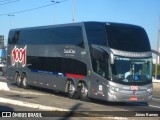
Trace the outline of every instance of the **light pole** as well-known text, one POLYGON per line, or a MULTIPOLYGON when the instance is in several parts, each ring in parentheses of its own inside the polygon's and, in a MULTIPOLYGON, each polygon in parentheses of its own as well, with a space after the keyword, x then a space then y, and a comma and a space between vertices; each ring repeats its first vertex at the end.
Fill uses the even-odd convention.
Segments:
MULTIPOLYGON (((158 29, 158 33, 157 46, 157 52, 160 52, 160 16, 159 18, 159 24, 158 29)), ((155 73, 155 80, 157 77, 157 73, 158 65, 156 64, 159 64, 160 58, 157 54, 156 56, 156 60, 155 73)))
MULTIPOLYGON (((55 17, 57 16, 55 14, 56 14, 56 8, 54 9, 54 17, 53 18, 54 21, 52 22, 55 23, 55 17)), ((54 0, 50 1, 53 2, 55 4, 61 3, 59 1, 54 1, 54 0)), ((55 6, 56 7, 56 6, 55 6)))
POLYGON ((12 17, 14 17, 14 14, 8 14, 8 15, 10 18, 10 30, 12 26, 12 17))
POLYGON ((73 0, 73 4, 72 17, 72 21, 74 24, 75 18, 75 2, 77 1, 73 0))

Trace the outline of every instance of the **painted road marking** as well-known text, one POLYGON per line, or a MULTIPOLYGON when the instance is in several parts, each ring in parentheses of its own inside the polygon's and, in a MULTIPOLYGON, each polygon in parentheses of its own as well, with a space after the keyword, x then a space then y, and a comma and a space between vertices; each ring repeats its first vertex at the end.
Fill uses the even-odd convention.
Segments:
POLYGON ((5 79, 7 78, 3 77, 0 76, 1 81, 2 80, 7 80, 5 79))
POLYGON ((5 103, 15 105, 26 107, 33 108, 41 109, 42 110, 57 111, 70 111, 68 109, 64 109, 55 107, 47 106, 39 104, 31 103, 22 101, 9 99, 0 97, 0 103, 5 103))
MULTIPOLYGON (((0 91, 6 91, 11 93, 22 94, 35 95, 48 95, 47 93, 43 94, 45 93, 38 93, 31 91, 20 91, 10 90, 10 88, 9 88, 7 83, 5 82, 0 82, 0 91)), ((53 95, 52 94, 52 96, 53 96, 53 95)))
POLYGON ((156 98, 152 98, 153 100, 160 101, 160 99, 156 98))
MULTIPOLYGON (((43 94, 44 93, 36 93, 32 91, 24 92, 26 91, 19 91, 11 90, 7 92, 19 94, 23 94, 26 95, 24 94, 31 95, 49 95, 47 93, 43 94)), ((52 96, 53 96, 53 95, 52 94, 52 96)))
POLYGON ((149 107, 160 108, 160 106, 149 105, 149 107))

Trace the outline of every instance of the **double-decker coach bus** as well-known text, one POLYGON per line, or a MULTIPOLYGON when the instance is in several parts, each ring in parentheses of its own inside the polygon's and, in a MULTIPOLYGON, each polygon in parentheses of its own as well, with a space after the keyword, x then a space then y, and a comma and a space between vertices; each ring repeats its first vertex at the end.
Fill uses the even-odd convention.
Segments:
POLYGON ((148 37, 144 29, 141 27, 134 25, 106 22, 84 22, 80 23, 76 23, 60 25, 14 29, 9 32, 7 60, 7 78, 12 81, 15 81, 19 87, 27 88, 29 86, 35 86, 50 89, 67 93, 70 98, 79 98, 82 100, 86 101, 90 98, 100 99, 102 100, 120 102, 149 102, 152 98, 152 58, 151 49, 148 37))

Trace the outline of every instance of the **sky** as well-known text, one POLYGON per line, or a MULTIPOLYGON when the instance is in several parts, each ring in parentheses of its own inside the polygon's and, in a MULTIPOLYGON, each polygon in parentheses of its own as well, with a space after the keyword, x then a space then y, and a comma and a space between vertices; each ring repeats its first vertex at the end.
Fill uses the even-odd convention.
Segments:
MULTIPOLYGON (((151 45, 151 49, 157 50, 158 31, 158 27, 160 24, 160 0, 75 0, 75 14, 74 13, 75 18, 75 22, 91 21, 110 22, 124 23, 138 25, 144 28, 148 35, 151 45)), ((74 0, 54 0, 56 2, 51 2, 52 0, 0 0, 0 35, 5 35, 5 43, 7 43, 8 33, 10 29, 18 28, 49 25, 58 24, 72 23, 72 18, 73 2, 74 0), (46 6, 48 7, 41 7, 46 6)))

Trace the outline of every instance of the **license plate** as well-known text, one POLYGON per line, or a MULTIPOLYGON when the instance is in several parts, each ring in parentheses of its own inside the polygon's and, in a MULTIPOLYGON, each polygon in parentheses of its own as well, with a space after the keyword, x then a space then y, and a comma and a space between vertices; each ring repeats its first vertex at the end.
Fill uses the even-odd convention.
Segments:
POLYGON ((130 97, 130 101, 138 101, 138 98, 136 97, 130 97))
POLYGON ((131 86, 131 90, 138 90, 140 88, 137 86, 131 86))

